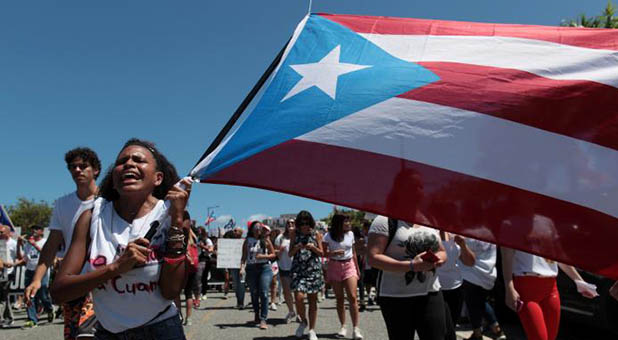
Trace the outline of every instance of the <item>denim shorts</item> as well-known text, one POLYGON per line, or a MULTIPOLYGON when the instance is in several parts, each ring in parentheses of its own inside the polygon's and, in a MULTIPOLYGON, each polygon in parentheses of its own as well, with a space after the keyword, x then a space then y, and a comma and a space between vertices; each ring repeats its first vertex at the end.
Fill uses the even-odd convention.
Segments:
POLYGON ((179 315, 174 315, 173 317, 148 325, 130 329, 120 333, 112 333, 106 330, 99 324, 96 326, 95 339, 100 340, 165 340, 186 340, 179 315))

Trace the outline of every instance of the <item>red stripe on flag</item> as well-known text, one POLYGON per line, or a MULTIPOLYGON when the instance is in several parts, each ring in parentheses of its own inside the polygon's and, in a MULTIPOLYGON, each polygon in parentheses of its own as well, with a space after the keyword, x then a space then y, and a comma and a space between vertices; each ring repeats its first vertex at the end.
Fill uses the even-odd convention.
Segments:
POLYGON ((437 104, 482 113, 590 142, 614 149, 618 149, 618 89, 605 85, 588 81, 554 80, 538 76, 524 71, 456 63, 422 62, 420 64, 438 75, 441 80, 400 95, 399 97, 437 104))
POLYGON ((618 265, 615 261, 618 255, 618 219, 581 206, 450 171, 379 154, 309 142, 293 140, 274 147, 220 171, 204 182, 247 186, 277 191, 338 204, 411 221, 430 221, 443 229, 544 256, 613 278, 618 278, 618 265), (553 226, 533 229, 530 223, 533 211, 553 220, 553 226), (513 226, 507 228, 501 222, 514 215, 513 226), (414 206, 419 206, 419 213, 414 213, 414 206), (584 248, 584 244, 595 246, 584 248))
POLYGON ((401 35, 432 35, 465 36, 496 36, 531 39, 587 48, 613 50, 618 50, 618 31, 611 29, 598 29, 563 27, 482 23, 403 18, 324 14, 318 15, 345 26, 358 33, 367 33, 401 35))

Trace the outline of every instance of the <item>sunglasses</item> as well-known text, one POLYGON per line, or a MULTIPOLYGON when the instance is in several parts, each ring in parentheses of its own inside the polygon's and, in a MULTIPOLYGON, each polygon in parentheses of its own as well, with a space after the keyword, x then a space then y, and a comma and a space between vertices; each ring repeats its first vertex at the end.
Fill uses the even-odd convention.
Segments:
POLYGON ((72 163, 67 165, 68 170, 73 170, 77 168, 77 169, 84 170, 90 166, 88 163, 72 163))

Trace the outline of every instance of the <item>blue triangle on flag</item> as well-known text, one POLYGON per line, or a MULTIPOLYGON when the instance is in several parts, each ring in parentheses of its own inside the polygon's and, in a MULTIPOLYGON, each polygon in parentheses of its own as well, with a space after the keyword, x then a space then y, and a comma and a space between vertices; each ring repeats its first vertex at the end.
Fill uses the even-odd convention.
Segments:
MULTIPOLYGON (((414 89, 439 80, 437 75, 416 63, 405 61, 393 56, 358 34, 348 28, 317 15, 311 15, 282 64, 253 111, 205 169, 201 170, 198 175, 202 180, 214 173, 264 150, 297 137, 354 113, 414 89), (339 48, 339 63, 363 66, 366 67, 337 76, 334 100, 329 91, 317 86, 305 87, 299 93, 292 89, 305 79, 298 71, 298 65, 317 64, 339 48)), ((313 77, 321 80, 320 74, 313 77)))

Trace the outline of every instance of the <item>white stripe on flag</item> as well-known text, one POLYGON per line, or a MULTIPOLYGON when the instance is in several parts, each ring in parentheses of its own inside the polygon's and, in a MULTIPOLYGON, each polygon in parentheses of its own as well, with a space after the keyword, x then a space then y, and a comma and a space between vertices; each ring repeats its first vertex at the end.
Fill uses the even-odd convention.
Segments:
POLYGON ((450 36, 365 34, 361 35, 387 52, 398 58, 413 62, 451 62, 503 68, 517 69, 529 72, 547 78, 559 80, 587 80, 618 87, 618 51, 613 51, 585 48, 537 40, 518 38, 494 36, 450 36))
POLYGON ((608 148, 525 125, 479 113, 428 103, 398 98, 392 98, 306 134, 296 139, 377 153, 413 161, 504 184, 585 206, 618 218, 618 192, 617 188, 618 164, 618 152, 608 148))

